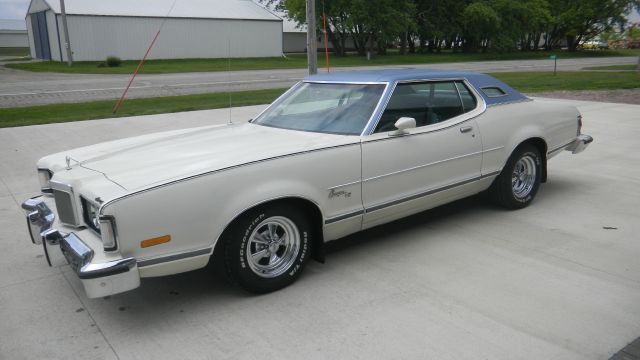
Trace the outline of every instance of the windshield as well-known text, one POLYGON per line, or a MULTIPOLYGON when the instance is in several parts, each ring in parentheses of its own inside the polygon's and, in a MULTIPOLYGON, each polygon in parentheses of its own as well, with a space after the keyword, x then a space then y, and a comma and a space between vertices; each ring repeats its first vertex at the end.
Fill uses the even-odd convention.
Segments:
POLYGON ((357 135, 361 134, 376 107, 385 88, 385 84, 338 84, 316 83, 300 83, 252 123, 268 126, 296 130, 338 134, 357 135))

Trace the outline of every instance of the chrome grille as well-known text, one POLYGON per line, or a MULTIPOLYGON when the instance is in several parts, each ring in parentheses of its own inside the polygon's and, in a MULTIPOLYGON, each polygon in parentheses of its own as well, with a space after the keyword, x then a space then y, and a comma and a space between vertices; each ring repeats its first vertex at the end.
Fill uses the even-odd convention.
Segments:
POLYGON ((54 189, 53 194, 58 214, 58 217, 62 223, 73 225, 77 225, 77 222, 74 209, 74 205, 72 195, 66 192, 54 189))

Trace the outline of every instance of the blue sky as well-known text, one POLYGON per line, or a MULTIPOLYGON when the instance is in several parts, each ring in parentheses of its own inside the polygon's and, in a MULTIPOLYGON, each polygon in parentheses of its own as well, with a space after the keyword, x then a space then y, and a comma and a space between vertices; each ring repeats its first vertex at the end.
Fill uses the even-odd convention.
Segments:
MULTIPOLYGON (((0 0, 0 19, 24 19, 28 5, 30 1, 28 0, 0 0)), ((635 12, 630 16, 630 20, 634 22, 640 22, 640 14, 635 12)))

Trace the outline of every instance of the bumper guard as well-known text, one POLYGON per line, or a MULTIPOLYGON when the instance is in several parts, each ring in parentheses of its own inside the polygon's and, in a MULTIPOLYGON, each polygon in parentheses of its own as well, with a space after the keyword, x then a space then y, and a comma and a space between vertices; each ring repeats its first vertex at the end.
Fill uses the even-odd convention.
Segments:
POLYGON ((71 267, 76 273, 82 282, 88 297, 93 298, 116 294, 139 287, 140 281, 136 258, 126 258, 103 262, 94 262, 94 251, 74 233, 64 233, 52 227, 55 221, 55 214, 40 197, 27 199, 21 206, 26 214, 28 228, 32 243, 38 245, 42 245, 48 262, 51 267, 48 248, 52 246, 59 246, 60 250, 71 267))

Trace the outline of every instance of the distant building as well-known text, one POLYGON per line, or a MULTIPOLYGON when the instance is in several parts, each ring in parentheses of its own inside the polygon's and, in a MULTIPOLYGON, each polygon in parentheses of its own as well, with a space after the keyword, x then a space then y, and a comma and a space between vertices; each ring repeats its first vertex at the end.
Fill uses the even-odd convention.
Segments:
POLYGON ((283 51, 286 53, 306 52, 307 31, 307 27, 304 25, 299 28, 295 21, 287 19, 284 14, 277 14, 283 18, 283 51))
POLYGON ((25 48, 29 46, 29 43, 26 25, 25 21, 21 20, 8 20, 0 19, 0 48, 25 48))
MULTIPOLYGON (((173 0, 65 0, 70 42, 74 61, 98 61, 110 56, 116 56, 122 59, 140 59, 162 25, 162 32, 148 58, 156 59, 199 58, 215 58, 274 57, 281 56, 283 52, 282 19, 251 1, 245 0, 178 0, 172 10, 173 0)), ((65 41, 59 0, 31 0, 26 19, 32 58, 60 61, 66 61, 65 41)))

